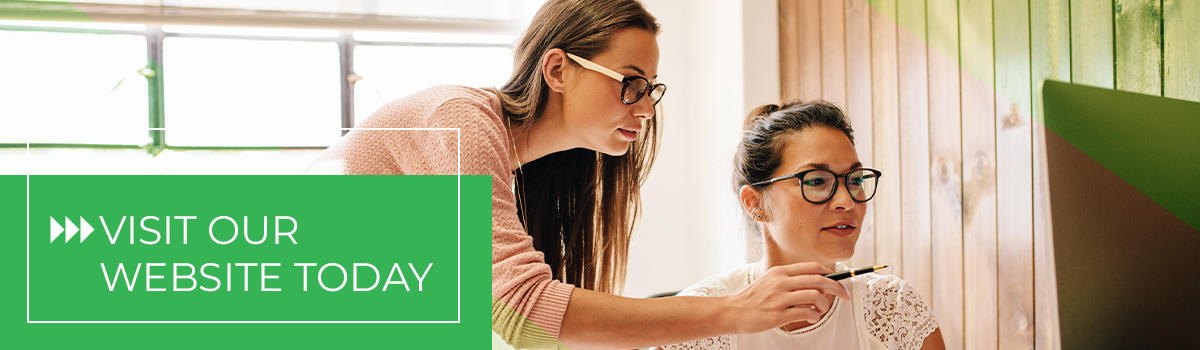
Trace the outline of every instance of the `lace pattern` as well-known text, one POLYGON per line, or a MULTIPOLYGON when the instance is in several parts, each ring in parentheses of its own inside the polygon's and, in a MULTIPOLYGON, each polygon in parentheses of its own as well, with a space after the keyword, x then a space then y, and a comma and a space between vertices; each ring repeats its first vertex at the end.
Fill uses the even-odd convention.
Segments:
POLYGON ((931 310, 918 293, 905 281, 893 276, 885 276, 867 275, 868 279, 864 299, 864 317, 868 331, 892 350, 920 349, 924 339, 938 327, 937 321, 931 310))
MULTIPOLYGON (((660 349, 667 350, 729 350, 733 349, 733 337, 728 335, 702 339, 694 341, 664 346, 660 349)), ((700 296, 705 297, 729 295, 730 288, 726 283, 719 278, 711 276, 677 294, 680 296, 700 296)))
POLYGON ((710 276, 690 287, 678 293, 677 296, 700 296, 704 297, 719 296, 724 296, 730 292, 730 287, 723 281, 717 277, 710 276))
POLYGON ((662 347, 663 350, 729 350, 733 349, 732 340, 732 336, 725 335, 723 336, 702 339, 690 342, 670 345, 662 347))

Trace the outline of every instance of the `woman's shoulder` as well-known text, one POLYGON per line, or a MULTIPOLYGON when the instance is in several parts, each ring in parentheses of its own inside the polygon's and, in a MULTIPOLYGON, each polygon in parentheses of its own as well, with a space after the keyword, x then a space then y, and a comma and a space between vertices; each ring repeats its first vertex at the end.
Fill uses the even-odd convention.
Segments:
POLYGON ((891 349, 916 349, 920 347, 925 337, 938 328, 938 322, 931 308, 910 283, 903 279, 892 275, 867 274, 853 278, 852 283, 860 284, 857 289, 861 294, 855 297, 861 303, 865 326, 868 331, 891 349))
POLYGON ((677 294, 679 296, 703 296, 710 297, 730 295, 740 290, 746 286, 746 280, 747 274, 756 264, 751 263, 735 269, 726 275, 721 275, 709 276, 697 283, 677 294))
MULTIPOLYGON (((916 293, 911 284, 905 280, 894 275, 878 274, 871 273, 859 276, 853 279, 853 282, 861 284, 869 294, 903 294, 907 292, 916 293)), ((919 294, 914 294, 911 296, 920 297, 919 294)))
POLYGON ((492 92, 478 88, 453 85, 439 85, 422 90, 384 105, 360 124, 358 128, 371 128, 458 127, 462 124, 472 124, 481 121, 495 123, 501 122, 502 112, 499 100, 492 92))

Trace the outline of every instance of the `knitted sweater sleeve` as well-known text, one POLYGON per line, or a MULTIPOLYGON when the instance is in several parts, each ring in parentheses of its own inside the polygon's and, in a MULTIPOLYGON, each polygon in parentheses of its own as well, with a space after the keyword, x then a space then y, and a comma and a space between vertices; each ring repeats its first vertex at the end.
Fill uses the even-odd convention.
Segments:
POLYGON ((463 129, 463 172, 467 174, 481 174, 492 175, 492 226, 493 230, 492 249, 492 329, 516 348, 557 348, 561 346, 557 339, 573 286, 552 280, 550 267, 545 263, 543 254, 533 248, 532 237, 526 233, 518 218, 511 172, 508 161, 513 146, 502 121, 504 116, 495 113, 496 109, 450 101, 444 107, 450 115, 486 114, 488 118, 464 118, 449 121, 461 123, 454 126, 463 129))
POLYGON ((310 173, 369 174, 458 174, 471 175, 490 175, 492 179, 492 329, 516 348, 556 348, 562 346, 557 340, 564 314, 574 287, 554 280, 542 253, 533 248, 532 237, 527 234, 518 219, 509 160, 513 149, 497 99, 487 91, 460 87, 436 87, 386 105, 359 124, 359 128, 458 128, 460 131, 353 131, 324 153, 310 169, 310 173))

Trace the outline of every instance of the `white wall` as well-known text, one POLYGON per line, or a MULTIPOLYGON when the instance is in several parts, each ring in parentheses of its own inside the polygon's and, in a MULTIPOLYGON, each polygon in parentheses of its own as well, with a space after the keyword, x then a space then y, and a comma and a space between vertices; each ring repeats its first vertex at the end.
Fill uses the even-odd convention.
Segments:
POLYGON ((747 243, 737 216, 740 209, 730 185, 733 152, 740 136, 741 124, 748 110, 760 104, 777 102, 779 94, 777 4, 772 0, 727 1, 723 0, 644 0, 645 5, 661 22, 659 79, 670 87, 663 101, 662 144, 659 157, 643 190, 643 216, 633 237, 625 296, 643 297, 662 292, 681 290, 709 275, 724 274, 747 261, 747 243))

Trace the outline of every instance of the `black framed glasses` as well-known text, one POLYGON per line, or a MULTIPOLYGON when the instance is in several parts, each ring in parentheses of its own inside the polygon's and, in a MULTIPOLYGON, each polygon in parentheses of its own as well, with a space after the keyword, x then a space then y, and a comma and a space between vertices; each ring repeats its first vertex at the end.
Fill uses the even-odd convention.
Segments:
POLYGON ((751 184, 756 187, 768 185, 777 182, 790 179, 797 179, 802 188, 801 193, 805 200, 815 204, 822 204, 831 200, 838 190, 838 182, 842 182, 853 200, 860 203, 870 201, 876 193, 879 177, 883 174, 878 170, 866 168, 859 168, 844 174, 837 174, 827 169, 812 169, 793 174, 782 176, 751 184))
POLYGON ((568 57, 585 68, 608 76, 622 83, 622 102, 627 105, 631 105, 639 101, 643 96, 649 96, 652 106, 656 105, 660 102, 666 91, 666 85, 661 83, 652 83, 644 77, 638 76, 625 76, 612 70, 576 55, 569 53, 565 53, 568 57))

